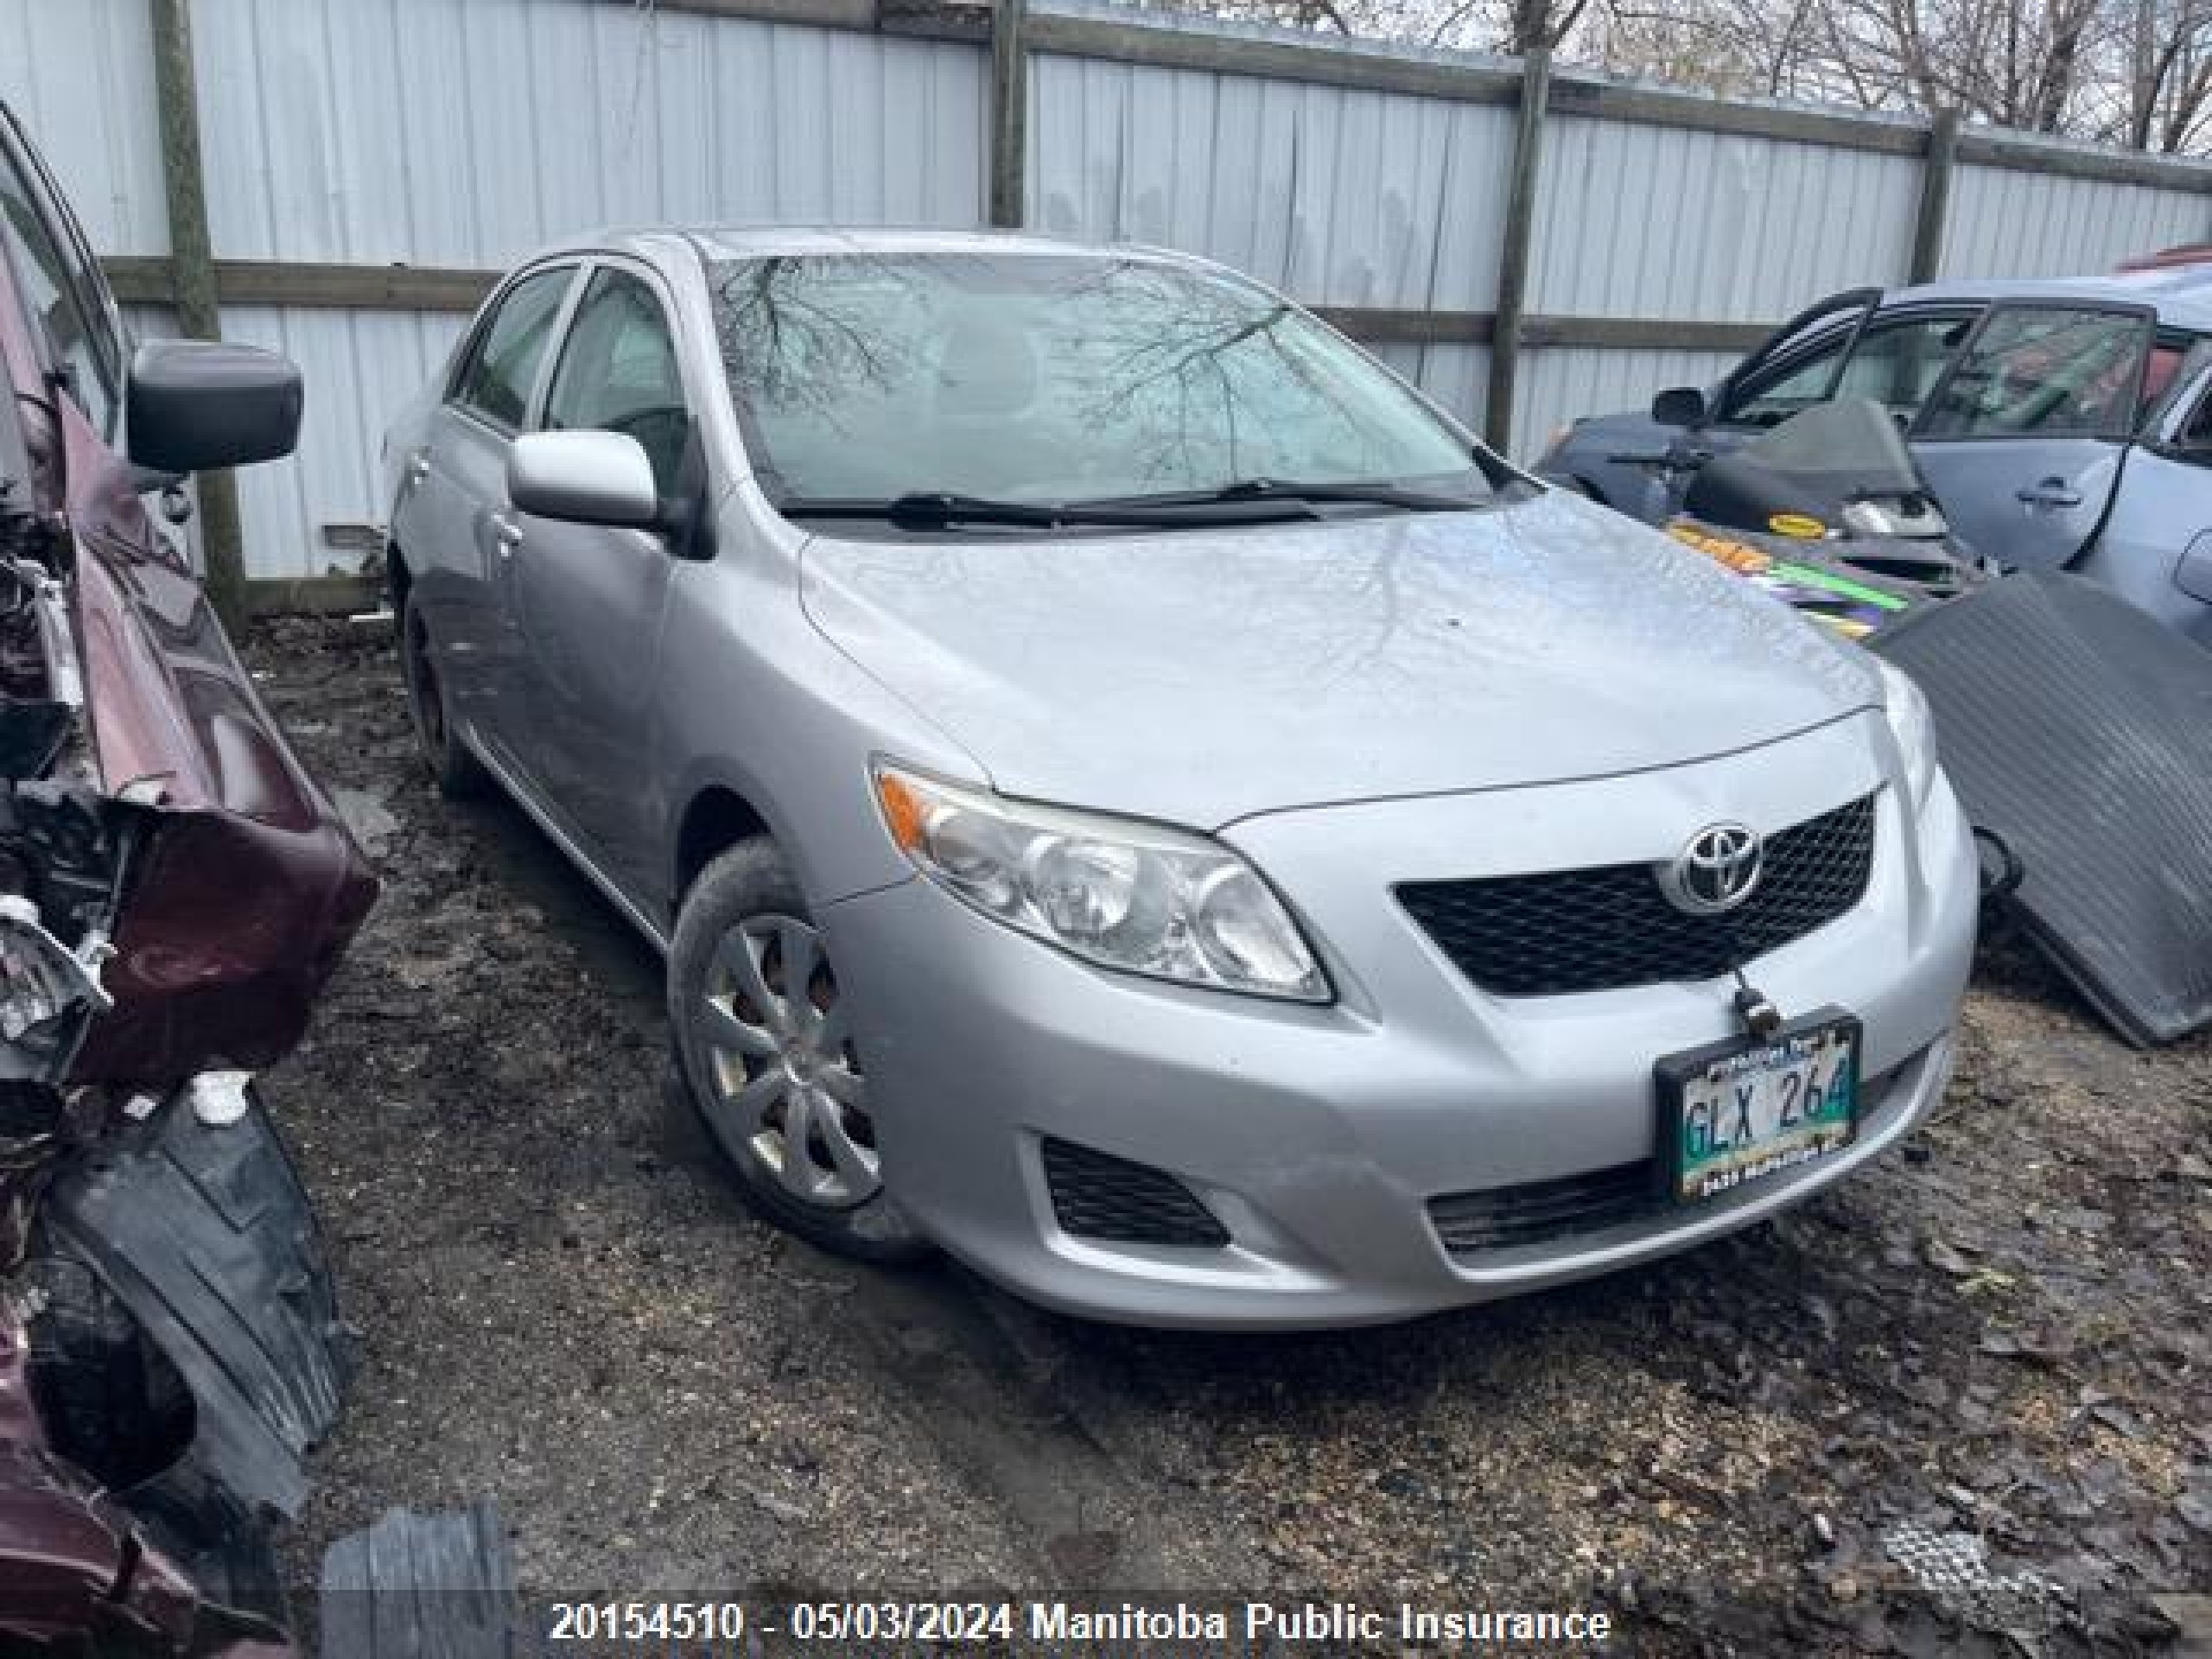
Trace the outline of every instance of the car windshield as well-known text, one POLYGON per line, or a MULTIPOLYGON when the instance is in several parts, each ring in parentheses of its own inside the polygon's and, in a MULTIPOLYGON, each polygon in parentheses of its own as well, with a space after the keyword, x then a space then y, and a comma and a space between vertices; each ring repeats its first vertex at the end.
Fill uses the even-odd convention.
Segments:
POLYGON ((1491 494, 1469 442, 1338 334, 1252 284, 1139 255, 852 252, 721 262, 710 270, 721 352, 754 463, 771 494, 784 504, 909 499, 918 494, 1007 504, 1140 503, 1255 486, 1272 494, 1370 485, 1412 486, 1472 502, 1491 494))

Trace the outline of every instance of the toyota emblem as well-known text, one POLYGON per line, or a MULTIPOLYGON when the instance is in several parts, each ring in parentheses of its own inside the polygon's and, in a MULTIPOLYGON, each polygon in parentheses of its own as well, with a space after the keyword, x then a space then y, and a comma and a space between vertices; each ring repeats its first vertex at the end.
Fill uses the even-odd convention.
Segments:
POLYGON ((1758 885, 1762 869, 1763 849, 1760 836, 1746 825, 1733 822, 1712 824, 1700 830, 1672 863, 1661 868, 1659 883, 1670 903, 1685 912, 1701 915, 1719 914, 1736 908, 1747 899, 1758 885))

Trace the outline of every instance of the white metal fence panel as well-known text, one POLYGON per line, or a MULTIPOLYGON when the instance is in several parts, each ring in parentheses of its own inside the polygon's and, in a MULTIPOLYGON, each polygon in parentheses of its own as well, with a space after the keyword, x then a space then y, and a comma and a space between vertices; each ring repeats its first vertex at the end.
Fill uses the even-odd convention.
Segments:
POLYGON ((0 95, 35 136, 96 246, 108 253, 162 254, 168 245, 149 18, 145 0, 0 0, 0 95))
POLYGON ((1494 302, 1513 116, 1503 108, 1381 92, 1040 54, 1031 70, 1031 221, 1041 230, 1081 238, 1155 243, 1222 259, 1312 303, 1413 308, 1484 309, 1494 302))
POLYGON ((2212 198, 2188 191, 1966 164, 1955 174, 1942 272, 1962 277, 2042 277, 2107 270, 2126 257, 2212 236, 2212 198))
POLYGON ((499 267, 548 240, 609 224, 747 219, 973 226, 982 219, 984 168, 984 59, 972 47, 578 0, 200 0, 194 11, 210 194, 211 230, 218 257, 499 267))
MULTIPOLYGON (((989 55, 973 43, 597 0, 193 0, 211 228, 219 258, 499 269, 535 245, 601 223, 754 219, 974 226, 985 217, 989 55)), ((1317 305, 1481 314, 1495 309, 1516 118, 1497 61, 1473 101, 1374 86, 1381 60, 1471 60, 1358 43, 1326 49, 1357 71, 1306 79, 1269 42, 1321 53, 1311 35, 1155 15, 1147 29, 1228 43, 1198 68, 1039 53, 1031 59, 1027 219, 1046 232, 1162 244, 1217 257, 1317 305)), ((1662 120, 1556 109, 1545 120, 1525 309, 1554 318, 1769 321, 1847 284, 1904 279, 1924 166, 1916 156, 1698 129, 1678 100, 1662 120)), ((308 372, 310 409, 299 461, 241 474, 250 574, 287 577, 352 566, 325 530, 377 518, 376 443, 386 420, 442 359, 464 321, 460 316, 230 306, 229 332, 292 354, 308 372)), ((168 244, 147 0, 0 0, 0 92, 32 125, 103 251, 159 256, 168 244)), ((2120 183, 1967 162, 1955 168, 1942 268, 1948 275, 2035 276, 2103 269, 2126 255, 2212 234, 2212 197, 2188 182, 2120 183)), ((1570 416, 1642 404, 1658 386, 1712 381, 1730 354, 1636 347, 1522 346, 1512 446, 1526 460, 1570 416)), ((1480 421, 1491 353, 1478 344, 1389 345, 1377 353, 1464 417, 1480 421)), ((1080 0, 1053 0, 1048 14, 1109 20, 1122 14, 1080 0)))
MULTIPOLYGON (((975 225, 981 221, 984 172, 984 59, 973 47, 572 0, 199 0, 194 15, 212 235, 218 257, 499 268, 547 241, 609 223, 776 221, 975 225)), ((240 474, 250 575, 274 578, 353 568, 359 555, 329 544, 328 528, 379 518, 374 459, 382 429, 449 349, 461 318, 228 307, 225 326, 234 337, 288 352, 305 370, 311 398, 297 464, 240 474)))
POLYGON ((1562 315, 1744 321, 1778 320, 1823 293, 1863 282, 1901 282, 1907 274, 1922 168, 1912 157, 1796 142, 1650 126, 1568 116, 1548 120, 1532 240, 1529 309, 1562 315))
POLYGON ((288 579, 359 569, 361 549, 334 541, 333 530, 380 523, 385 512, 378 457, 383 427, 444 363, 468 319, 458 315, 234 306, 225 308, 226 334, 233 340, 281 353, 300 365, 308 391, 298 454, 289 462, 241 469, 237 474, 244 539, 251 576, 288 579))

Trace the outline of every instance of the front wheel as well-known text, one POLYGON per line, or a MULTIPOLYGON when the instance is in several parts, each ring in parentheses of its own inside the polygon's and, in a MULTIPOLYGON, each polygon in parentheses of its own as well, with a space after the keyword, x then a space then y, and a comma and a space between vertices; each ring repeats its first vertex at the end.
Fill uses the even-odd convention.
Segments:
POLYGON ((826 1249, 875 1263, 911 1262, 931 1251, 886 1191, 864 1073, 829 954, 788 866, 772 841, 761 836, 741 843, 709 864, 683 899, 669 958, 668 990, 671 1028, 690 1100, 748 1201, 766 1217, 826 1249))

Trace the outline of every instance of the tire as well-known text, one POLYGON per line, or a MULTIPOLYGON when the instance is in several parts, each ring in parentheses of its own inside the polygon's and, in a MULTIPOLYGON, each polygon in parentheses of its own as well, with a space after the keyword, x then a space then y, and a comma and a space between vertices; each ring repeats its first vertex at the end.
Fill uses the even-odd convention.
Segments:
POLYGON ((833 970, 799 887, 775 842, 763 836, 741 842, 708 864, 683 898, 670 954, 667 980, 671 1026, 686 1093, 704 1130, 730 1168, 743 1198, 763 1217, 828 1251, 879 1265, 918 1262, 934 1252, 885 1189, 867 1103, 867 1079, 842 1015, 833 970), (787 995, 787 970, 794 965, 805 974, 805 1012, 795 1012, 787 995), (793 1111, 804 1115, 805 1132, 795 1148, 786 1132, 793 1111))
POLYGON ((410 588, 400 620, 400 658, 409 709, 420 753, 441 794, 450 800, 479 798, 488 791, 489 779, 481 764, 453 731, 442 686, 433 662, 427 622, 410 588))

